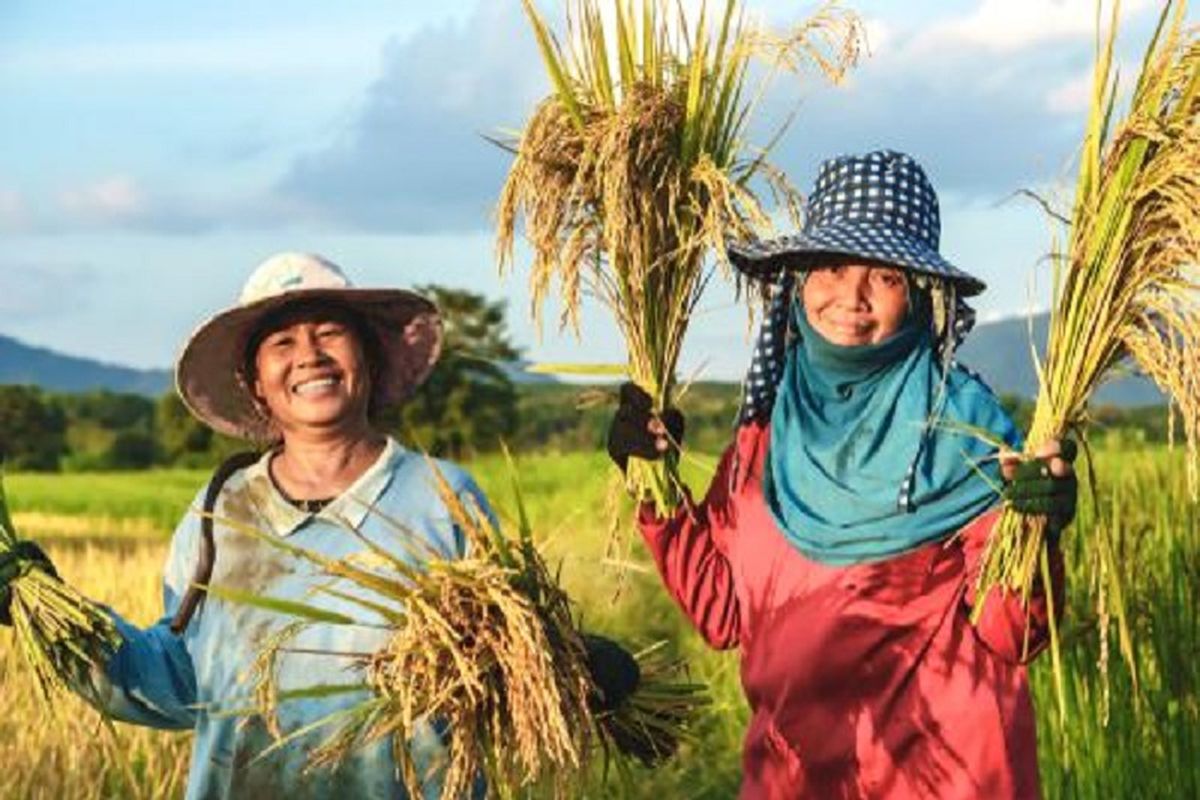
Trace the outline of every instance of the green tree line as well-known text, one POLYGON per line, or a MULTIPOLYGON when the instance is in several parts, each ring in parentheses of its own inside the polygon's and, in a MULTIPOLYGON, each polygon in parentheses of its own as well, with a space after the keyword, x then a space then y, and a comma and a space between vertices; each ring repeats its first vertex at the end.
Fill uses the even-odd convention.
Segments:
MULTIPOLYGON (((216 434, 192 417, 174 392, 155 398, 101 391, 82 394, 53 394, 32 386, 0 385, 0 447, 7 469, 35 471, 77 471, 142 469, 166 466, 209 467, 247 444, 216 434)), ((439 371, 404 408, 387 412, 376 423, 408 446, 458 460, 497 449, 502 441, 518 452, 597 450, 603 448, 616 400, 616 386, 583 386, 559 383, 514 384, 499 366, 470 359, 466 364, 447 357, 439 371)), ((691 386, 681 402, 687 421, 686 441, 690 449, 716 454, 730 441, 741 389, 731 383, 699 383, 691 386)), ((1166 413, 1159 407, 1131 409, 1094 408, 1093 436, 1116 438, 1125 444, 1167 442, 1171 434, 1166 413)), ((1032 403, 1008 396, 1003 401, 1022 429, 1027 429, 1032 403)))
MULTIPOLYGON (((461 459, 497 449, 502 441, 519 452, 602 449, 616 400, 616 386, 586 386, 558 383, 514 383, 509 372, 521 353, 509 339, 503 303, 472 292, 436 286, 417 287, 442 308, 445 333, 443 355, 427 382, 402 408, 385 410, 375 423, 407 445, 440 456, 461 459)), ((143 469, 161 466, 208 467, 247 444, 217 434, 193 418, 173 391, 156 398, 105 391, 58 395, 32 386, 0 385, 0 451, 7 469, 53 471, 143 469)), ((705 453, 718 453, 730 440, 740 395, 739 386, 729 383, 696 383, 684 393, 680 403, 687 420, 687 446, 705 453)), ((1167 416, 1161 408, 1131 409, 1096 408, 1092 413, 1103 435, 1118 435, 1134 441, 1161 442, 1170 438, 1167 416)), ((1022 430, 1028 429, 1032 403, 1009 396, 1003 400, 1022 430)))
MULTIPOLYGON (((193 418, 173 391, 157 398, 101 391, 78 394, 55 394, 30 386, 0 385, 0 448, 6 469, 22 471, 61 471, 132 470, 159 467, 209 467, 248 444, 217 434, 193 418)), ((616 387, 583 388, 564 384, 514 385, 501 369, 451 363, 403 408, 385 413, 375 424, 407 445, 436 455, 461 459, 498 449, 502 441, 518 452, 602 449, 616 399, 616 387)), ((694 388, 688 407, 688 444, 712 453, 727 441, 736 407, 737 387, 730 384, 707 384, 694 388)))
MULTIPOLYGON (((402 408, 384 410, 375 423, 410 446, 436 455, 460 459, 499 448, 502 441, 519 451, 602 448, 616 396, 615 388, 588 388, 553 383, 517 384, 509 375, 521 354, 511 340, 506 324, 505 304, 469 291, 429 285, 416 288, 437 303, 443 314, 444 336, 442 357, 425 384, 402 408)), ((75 471, 141 469, 163 466, 208 467, 247 444, 217 434, 192 417, 174 391, 157 398, 103 391, 59 395, 33 386, 0 385, 0 451, 9 470, 75 471)), ((703 444, 716 449, 731 427, 737 395, 737 387, 716 385, 695 389, 688 409, 692 430, 703 431, 715 425, 722 434, 703 444)))

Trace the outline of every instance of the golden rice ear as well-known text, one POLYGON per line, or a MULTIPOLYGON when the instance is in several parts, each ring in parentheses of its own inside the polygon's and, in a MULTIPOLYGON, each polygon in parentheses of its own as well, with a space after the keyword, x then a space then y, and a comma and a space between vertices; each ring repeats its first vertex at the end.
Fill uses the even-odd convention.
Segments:
MULTIPOLYGON (((104 609, 81 594, 42 566, 18 561, 21 566, 19 574, 8 583, 9 615, 13 633, 12 642, 21 662, 32 673, 47 711, 52 713, 57 695, 78 686, 81 676, 90 675, 94 664, 103 663, 121 643, 121 637, 111 617, 104 609)), ((13 551, 20 538, 13 524, 0 474, 0 552, 13 551)))
MULTIPOLYGON (((1120 6, 1114 3, 1108 33, 1099 37, 1092 93, 1066 242, 1055 241, 1053 303, 1045 361, 1037 364, 1041 383, 1026 446, 1033 453, 1044 443, 1073 433, 1086 440, 1090 401, 1096 388, 1131 360, 1157 384, 1183 418, 1191 494, 1197 495, 1197 466, 1200 461, 1200 402, 1196 375, 1200 364, 1200 299, 1196 267, 1200 259, 1200 35, 1185 23, 1186 2, 1164 2, 1158 28, 1147 48, 1127 106, 1119 105, 1114 55, 1120 6)), ((987 544, 975 596, 987 599, 997 587, 1031 598, 1037 578, 1050 585, 1044 517, 1018 515, 1007 508, 987 544)), ((1052 593, 1046 591, 1060 719, 1065 719, 1065 695, 1052 593)), ((1127 653, 1127 665, 1136 682, 1137 662, 1127 653)), ((1116 574, 1108 577, 1118 598, 1122 594, 1116 574)), ((1088 546, 1103 548, 1103 531, 1096 531, 1101 540, 1088 540, 1088 546)), ((981 600, 972 611, 977 619, 985 605, 981 600)))
MULTIPOLYGON (((683 338, 707 281, 716 271, 730 278, 726 241, 769 234, 771 221, 751 186, 757 179, 794 211, 798 194, 781 171, 768 164, 767 151, 748 147, 743 139, 762 90, 776 73, 809 64, 837 76, 857 58, 861 27, 853 15, 828 4, 788 36, 772 37, 748 23, 739 0, 701 6, 692 19, 674 0, 645 0, 638 15, 621 3, 610 17, 598 0, 569 0, 564 48, 530 0, 523 3, 555 92, 536 106, 515 147, 515 155, 497 204, 496 250, 501 272, 512 265, 518 221, 533 252, 529 279, 533 318, 540 327, 546 302, 556 292, 562 310, 561 325, 577 330, 584 291, 608 306, 627 345, 630 377, 653 397, 656 409, 672 405, 683 338), (747 85, 752 60, 767 62, 762 85, 747 85)), ((652 465, 635 459, 627 473, 637 496, 650 492, 662 514, 672 510, 682 494, 674 455, 652 465)))
POLYGON ((445 508, 445 524, 453 524, 471 545, 465 556, 448 558, 440 551, 419 548, 412 530, 372 505, 371 511, 395 538, 378 529, 369 537, 346 521, 344 534, 358 539, 366 550, 337 560, 241 523, 226 521, 237 532, 296 557, 316 568, 313 596, 337 599, 337 612, 314 602, 278 599, 216 586, 210 588, 226 600, 272 611, 296 622, 265 638, 250 673, 256 706, 232 713, 261 715, 278 738, 268 751, 280 749, 328 725, 334 729, 311 754, 309 767, 336 766, 361 748, 390 739, 399 777, 412 797, 421 796, 428 783, 408 745, 435 724, 447 751, 436 766, 444 797, 467 797, 480 775, 499 796, 518 796, 534 785, 539 796, 576 797, 601 746, 637 735, 653 758, 669 755, 687 731, 694 711, 708 700, 702 686, 680 683, 677 663, 668 672, 639 652, 644 682, 623 707, 601 720, 590 704, 597 691, 572 603, 539 552, 526 516, 515 464, 509 461, 518 521, 515 532, 507 532, 484 513, 474 493, 457 488, 430 458, 428 478, 445 508), (296 651, 310 657, 348 659, 347 682, 281 689, 276 671, 278 659, 300 631, 314 624, 382 626, 384 641, 369 652, 296 651), (275 724, 275 710, 288 699, 328 697, 352 692, 358 697, 325 718, 286 732, 275 724))

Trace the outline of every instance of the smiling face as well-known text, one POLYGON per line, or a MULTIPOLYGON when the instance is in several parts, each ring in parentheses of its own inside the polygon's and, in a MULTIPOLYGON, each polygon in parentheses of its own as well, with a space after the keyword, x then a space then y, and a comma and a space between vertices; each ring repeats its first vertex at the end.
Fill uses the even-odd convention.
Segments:
POLYGON ((904 322, 908 308, 908 289, 903 269, 886 265, 844 262, 811 269, 803 283, 801 296, 808 323, 830 343, 845 346, 877 344, 892 336, 904 322))
POLYGON ((264 335, 260 336, 253 355, 254 394, 283 434, 305 429, 358 429, 366 426, 371 391, 370 370, 363 343, 348 313, 314 308, 302 308, 285 314, 272 322, 264 335))

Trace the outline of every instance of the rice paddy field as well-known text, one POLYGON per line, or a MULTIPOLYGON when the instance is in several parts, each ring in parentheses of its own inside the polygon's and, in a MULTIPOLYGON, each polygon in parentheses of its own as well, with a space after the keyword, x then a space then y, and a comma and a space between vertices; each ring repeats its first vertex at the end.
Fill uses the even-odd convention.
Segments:
MULTIPOLYGON (((1043 781, 1048 798, 1200 797, 1200 508, 1189 500, 1181 455, 1162 448, 1125 446, 1120 450, 1101 447, 1096 458, 1103 480, 1097 498, 1084 497, 1079 520, 1065 540, 1069 567, 1069 607, 1062 634, 1066 677, 1066 721, 1060 725, 1049 658, 1042 658, 1033 667, 1043 781), (1096 570, 1078 540, 1100 524, 1108 531, 1123 584, 1137 683, 1121 657, 1113 614, 1098 615, 1096 570)), ((660 589, 643 548, 626 534, 624 548, 609 546, 609 520, 629 510, 610 501, 610 468, 602 453, 523 456, 520 467, 533 522, 551 562, 561 562, 563 578, 588 626, 638 646, 662 641, 690 662, 693 676, 711 684, 714 700, 677 758, 656 772, 641 771, 625 782, 595 783, 589 797, 729 798, 738 785, 740 738, 746 717, 734 654, 709 652, 660 589)), ((164 472, 46 476, 16 474, 5 477, 20 531, 44 544, 64 577, 93 598, 108 603, 138 623, 150 624, 160 612, 159 579, 170 531, 208 475, 201 472, 164 472)), ((13 661, 8 632, 0 634, 0 798, 151 798, 183 796, 190 743, 188 734, 103 725, 80 701, 68 700, 49 710, 36 695, 32 679, 13 661)), ((503 461, 489 458, 468 465, 503 513, 510 497, 503 461)), ((708 458, 686 465, 696 491, 704 486, 708 458)))

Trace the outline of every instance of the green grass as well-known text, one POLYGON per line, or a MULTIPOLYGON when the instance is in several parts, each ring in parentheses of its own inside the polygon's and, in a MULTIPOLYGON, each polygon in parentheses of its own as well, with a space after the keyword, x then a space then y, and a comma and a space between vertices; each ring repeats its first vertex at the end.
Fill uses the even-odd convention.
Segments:
POLYGON ((1106 677, 1097 663, 1101 649, 1096 616, 1096 584, 1088 578, 1088 558, 1081 535, 1068 534, 1069 604, 1064 630, 1068 721, 1065 730, 1058 725, 1049 659, 1040 659, 1033 668, 1034 697, 1039 711, 1040 761, 1048 797, 1200 797, 1200 580, 1200 508, 1188 501, 1182 455, 1159 449, 1102 453, 1103 484, 1099 507, 1084 503, 1076 531, 1094 530, 1099 523, 1108 526, 1124 586, 1139 685, 1135 691, 1132 675, 1118 651, 1118 630, 1115 620, 1107 627, 1110 651, 1106 677))
MULTIPOLYGON (((1067 676, 1068 723, 1060 730, 1048 658, 1038 659, 1031 672, 1038 716, 1040 757, 1046 796, 1067 798, 1200 797, 1200 545, 1200 509, 1188 500, 1180 454, 1153 447, 1144 449, 1102 450, 1098 455, 1102 483, 1099 510, 1084 496, 1078 525, 1066 534, 1069 606, 1063 633, 1067 676), (1106 678, 1098 666, 1094 571, 1084 539, 1100 519, 1109 525, 1126 588, 1140 681, 1137 693, 1118 651, 1116 626, 1110 626, 1111 650, 1106 678)), ((637 772, 634 784, 610 796, 724 798, 734 796, 739 779, 741 738, 746 722, 736 654, 709 651, 662 590, 645 551, 629 527, 629 501, 611 504, 607 499, 613 471, 602 452, 517 456, 534 530, 545 539, 544 552, 557 564, 589 627, 641 646, 665 639, 671 651, 688 659, 694 676, 711 684, 716 702, 676 761, 654 773, 637 772), (607 566, 609 530, 614 519, 622 526, 617 556, 632 563, 622 583, 607 566)), ((208 476, 205 472, 165 471, 145 473, 72 475, 10 475, 6 479, 15 510, 114 518, 131 515, 157 521, 165 537, 208 476)), ((504 516, 511 508, 511 493, 502 458, 486 457, 466 465, 504 516)), ((706 485, 704 464, 688 464, 689 483, 699 495, 706 485)), ((697 458, 711 467, 711 455, 697 458)))
POLYGON ((149 521, 166 535, 171 532, 207 478, 208 472, 172 469, 141 472, 50 473, 17 473, 4 476, 13 514, 27 512, 108 519, 137 519, 149 521))

